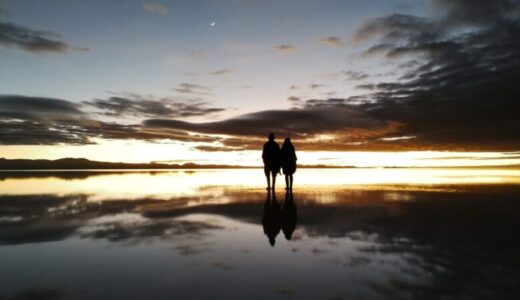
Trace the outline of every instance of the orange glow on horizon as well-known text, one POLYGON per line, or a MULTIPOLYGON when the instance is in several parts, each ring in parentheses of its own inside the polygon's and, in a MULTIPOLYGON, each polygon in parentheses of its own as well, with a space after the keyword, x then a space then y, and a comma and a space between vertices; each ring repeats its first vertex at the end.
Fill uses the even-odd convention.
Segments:
MULTIPOLYGON (((97 141, 98 144, 74 146, 69 145, 47 146, 0 146, 0 156, 9 159, 57 159, 69 157, 78 158, 85 158, 98 161, 136 163, 162 162, 177 164, 189 163, 252 166, 261 166, 261 144, 258 151, 231 151, 207 152, 194 149, 195 145, 177 142, 149 143, 138 141, 97 141)), ((438 151, 377 152, 365 151, 301 151, 297 149, 298 165, 307 165, 347 166, 364 167, 453 167, 476 166, 497 166, 520 165, 520 152, 460 152, 438 151)))
MULTIPOLYGON (((229 200, 226 195, 226 189, 240 189, 246 191, 265 190, 265 179, 262 171, 258 169, 227 170, 192 170, 170 171, 153 173, 130 171, 119 174, 101 174, 75 179, 64 179, 55 177, 7 178, 2 181, 0 194, 34 194, 78 195, 87 193, 89 201, 148 198, 155 199, 168 199, 172 197, 197 197, 189 201, 202 201, 207 204, 216 201, 223 203, 229 200)), ((520 170, 482 169, 387 169, 306 169, 298 170, 295 176, 295 188, 298 192, 311 193, 316 189, 353 189, 357 190, 376 189, 392 190, 397 187, 409 190, 435 190, 437 186, 453 186, 456 190, 456 185, 520 184, 520 170)), ((283 191, 283 176, 279 176, 277 184, 279 190, 283 191)))

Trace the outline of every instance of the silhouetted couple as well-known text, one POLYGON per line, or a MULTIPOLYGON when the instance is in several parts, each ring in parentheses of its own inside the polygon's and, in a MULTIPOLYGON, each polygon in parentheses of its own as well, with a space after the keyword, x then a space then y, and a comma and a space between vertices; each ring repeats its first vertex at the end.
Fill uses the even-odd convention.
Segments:
POLYGON ((276 237, 281 230, 287 240, 291 240, 294 231, 297 223, 297 209, 294 203, 292 191, 288 190, 285 196, 285 200, 282 207, 277 201, 275 193, 268 192, 266 201, 264 205, 264 209, 262 221, 264 232, 268 237, 270 245, 274 247, 276 237))
POLYGON ((285 176, 286 188, 288 190, 292 190, 293 184, 293 175, 296 170, 296 162, 297 158, 295 153, 295 149, 289 137, 286 138, 280 150, 279 144, 275 140, 275 135, 271 132, 268 137, 268 141, 264 145, 262 155, 264 166, 264 171, 267 181, 267 189, 269 190, 272 188, 274 192, 276 181, 276 176, 280 171, 281 167, 285 176), (271 183, 271 179, 272 177, 272 185, 271 183))

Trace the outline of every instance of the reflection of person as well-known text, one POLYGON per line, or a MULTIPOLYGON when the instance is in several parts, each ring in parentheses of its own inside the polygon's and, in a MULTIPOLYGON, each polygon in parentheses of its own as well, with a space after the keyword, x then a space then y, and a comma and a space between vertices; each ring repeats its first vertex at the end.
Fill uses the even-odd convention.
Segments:
POLYGON ((267 190, 271 189, 271 185, 270 176, 272 176, 272 186, 273 192, 275 188, 276 178, 277 173, 279 173, 280 169, 280 148, 278 144, 274 141, 275 137, 274 133, 271 132, 268 137, 269 140, 264 144, 263 148, 262 157, 264 165, 264 171, 267 181, 267 190))
POLYGON ((291 191, 287 191, 285 197, 285 201, 284 201, 281 215, 282 215, 281 221, 282 225, 282 230, 284 235, 287 240, 291 240, 294 231, 296 227, 297 221, 297 209, 294 203, 293 199, 293 195, 291 191))
POLYGON ((295 153, 295 149, 289 137, 287 137, 284 142, 281 149, 281 160, 283 172, 285 176, 286 188, 288 190, 292 190, 293 184, 293 175, 296 170, 296 162, 297 158, 295 153))
POLYGON ((276 237, 281 230, 281 211, 280 204, 277 202, 275 194, 268 192, 267 194, 267 198, 264 205, 264 211, 262 221, 264 233, 266 234, 269 240, 270 245, 274 247, 276 237))

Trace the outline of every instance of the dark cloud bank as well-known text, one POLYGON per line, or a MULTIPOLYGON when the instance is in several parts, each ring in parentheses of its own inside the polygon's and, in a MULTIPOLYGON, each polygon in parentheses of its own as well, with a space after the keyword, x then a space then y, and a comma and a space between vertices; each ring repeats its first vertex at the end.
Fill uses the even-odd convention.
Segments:
MULTIPOLYGON (((428 17, 398 14, 368 20, 353 36, 354 41, 367 46, 363 55, 378 55, 385 62, 394 62, 403 75, 392 82, 366 82, 371 79, 357 74, 350 74, 368 93, 361 96, 332 99, 312 99, 299 102, 299 107, 287 110, 266 110, 215 122, 194 123, 177 119, 182 117, 201 116, 222 111, 224 109, 208 107, 205 102, 170 102, 119 97, 89 101, 80 106, 64 100, 15 96, 0 96, 0 143, 5 144, 22 144, 89 143, 92 137, 146 139, 168 138, 186 141, 219 141, 221 146, 202 146, 201 150, 257 149, 267 132, 273 130, 282 135, 291 135, 296 139, 300 150, 489 150, 506 151, 520 149, 520 120, 517 115, 520 110, 520 86, 517 82, 520 75, 520 2, 515 0, 455 1, 436 0, 432 2, 435 13, 428 17), (139 116, 146 120, 133 126, 97 121, 85 113, 85 106, 107 115, 139 116), (213 138, 210 134, 225 134, 230 138, 213 138), (199 133, 192 137, 187 132, 199 133)), ((209 94, 205 87, 184 83, 176 89, 180 94, 209 94)))
MULTIPOLYGON (((9 47, 16 47, 29 52, 36 53, 63 53, 71 51, 90 51, 90 49, 85 47, 77 47, 60 40, 61 36, 57 33, 49 30, 37 30, 18 25, 13 23, 0 20, 0 46, 9 47)), ((0 18, 8 14, 8 11, 2 7, 2 3, 0 3, 0 18)))
MULTIPOLYGON (((369 20, 357 32, 353 38, 357 42, 368 44, 365 54, 377 54, 387 61, 399 60, 405 74, 394 82, 381 82, 362 85, 372 91, 365 95, 345 99, 307 100, 302 109, 282 111, 265 111, 217 122, 197 124, 171 120, 149 120, 145 122, 147 126, 243 136, 261 136, 271 129, 303 138, 316 134, 333 134, 338 138, 326 145, 314 145, 305 141, 303 146, 311 149, 318 147, 341 150, 354 149, 393 149, 506 150, 519 148, 520 121, 516 114, 520 109, 520 86, 516 83, 520 77, 520 7, 520 1, 505 0, 497 1, 438 1, 431 1, 436 12, 434 17, 421 17, 397 14, 369 20), (385 138, 401 136, 415 137, 411 139, 381 140, 385 138)), ((365 80, 367 76, 351 73, 354 80, 365 80)))
POLYGON ((98 117, 116 117, 123 119, 133 118, 140 119, 151 117, 181 117, 209 115, 225 109, 208 107, 206 103, 200 100, 171 100, 167 99, 149 100, 135 96, 121 97, 113 97, 106 99, 97 99, 79 104, 60 99, 37 97, 30 97, 15 95, 0 95, 0 143, 6 145, 49 145, 66 143, 67 144, 92 144, 92 138, 153 140, 169 138, 182 141, 207 141, 195 135, 189 135, 185 132, 172 130, 155 130, 151 128, 145 128, 139 124, 131 124, 102 121, 98 117))
POLYGON ((11 23, 5 22, 0 22, 0 45, 7 47, 12 47, 14 46, 30 52, 37 53, 51 52, 60 53, 67 52, 72 50, 81 51, 90 51, 90 49, 82 47, 76 47, 59 40, 60 36, 56 33, 51 31, 46 31, 34 30, 11 23))

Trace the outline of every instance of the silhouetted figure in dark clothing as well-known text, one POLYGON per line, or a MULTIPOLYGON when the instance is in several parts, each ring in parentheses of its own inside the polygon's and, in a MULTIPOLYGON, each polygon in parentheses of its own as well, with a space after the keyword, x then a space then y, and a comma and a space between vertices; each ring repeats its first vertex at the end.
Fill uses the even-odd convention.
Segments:
POLYGON ((288 190, 285 196, 285 200, 283 204, 282 213, 282 230, 284 235, 287 240, 291 240, 294 231, 296 227, 297 221, 297 208, 293 200, 293 196, 292 192, 288 190))
POLYGON ((276 237, 281 230, 281 211, 280 204, 277 202, 275 194, 268 192, 266 201, 264 205, 264 211, 262 221, 264 233, 266 234, 269 240, 270 245, 274 247, 276 237))
POLYGON ((275 189, 276 177, 280 170, 280 148, 278 144, 274 140, 275 138, 274 133, 271 132, 268 137, 270 139, 264 144, 263 148, 262 157, 264 165, 264 171, 267 181, 267 189, 275 189), (270 176, 272 176, 272 187, 271 185, 270 176))
POLYGON ((296 164, 297 158, 295 153, 295 149, 289 137, 287 137, 284 142, 281 149, 281 160, 283 172, 285 176, 286 188, 288 190, 292 190, 293 186, 293 175, 296 170, 296 164))

